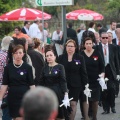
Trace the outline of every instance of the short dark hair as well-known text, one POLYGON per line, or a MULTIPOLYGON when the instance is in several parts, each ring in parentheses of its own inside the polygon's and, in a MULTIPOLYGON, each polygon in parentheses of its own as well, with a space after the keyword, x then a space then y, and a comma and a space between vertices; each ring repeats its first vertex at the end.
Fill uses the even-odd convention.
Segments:
POLYGON ((14 28, 17 29, 20 31, 21 31, 21 27, 17 26, 14 28))
POLYGON ((83 45, 85 45, 86 41, 91 40, 93 44, 93 39, 90 37, 86 37, 84 41, 83 40, 83 45))
POLYGON ((113 19, 111 22, 110 20, 110 25, 112 25, 112 23, 116 23, 115 19, 114 21, 113 19))
POLYGON ((70 23, 72 22, 68 23, 69 28, 72 28, 72 23, 70 23))
POLYGON ((25 21, 24 23, 24 27, 27 23, 28 24, 29 21, 25 21))
POLYGON ((52 45, 46 45, 45 48, 45 55, 46 57, 46 53, 49 51, 52 51, 55 56, 56 56, 55 51, 52 45))
POLYGON ((97 26, 98 27, 102 27, 102 24, 98 23, 97 26))
POLYGON ((90 22, 89 25, 90 28, 92 28, 95 23, 94 22, 90 22))
POLYGON ((21 45, 17 45, 15 46, 14 47, 12 53, 14 54, 17 50, 22 49, 24 52, 24 47, 21 45))

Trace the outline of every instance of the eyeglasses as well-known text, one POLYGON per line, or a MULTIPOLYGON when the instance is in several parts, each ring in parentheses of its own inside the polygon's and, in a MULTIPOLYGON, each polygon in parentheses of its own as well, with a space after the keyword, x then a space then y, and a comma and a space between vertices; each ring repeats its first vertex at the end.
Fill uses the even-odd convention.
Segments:
POLYGON ((108 39, 108 37, 102 37, 102 39, 108 39))
POLYGON ((76 46, 67 46, 69 49, 71 47, 72 48, 76 46))

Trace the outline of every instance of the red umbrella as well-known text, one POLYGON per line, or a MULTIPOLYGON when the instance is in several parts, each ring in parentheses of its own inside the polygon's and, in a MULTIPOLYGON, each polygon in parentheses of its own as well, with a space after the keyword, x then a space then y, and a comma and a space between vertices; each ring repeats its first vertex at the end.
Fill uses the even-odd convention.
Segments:
MULTIPOLYGON (((36 20, 37 19, 42 20, 42 11, 36 9, 26 8, 22 8, 14 10, 13 10, 0 16, 0 21, 19 21, 32 20, 36 20)), ((46 20, 51 19, 51 15, 47 14, 48 13, 43 12, 44 20, 46 20)))
POLYGON ((77 10, 67 13, 66 15, 66 19, 73 20, 103 20, 104 18, 102 15, 94 11, 85 9, 79 9, 81 10, 77 10))

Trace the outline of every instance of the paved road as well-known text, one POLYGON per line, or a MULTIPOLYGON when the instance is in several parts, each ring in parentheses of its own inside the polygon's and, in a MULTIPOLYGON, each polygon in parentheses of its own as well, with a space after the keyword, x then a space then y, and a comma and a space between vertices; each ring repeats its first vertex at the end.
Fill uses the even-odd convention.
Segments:
MULTIPOLYGON (((120 93, 117 99, 116 97, 116 112, 118 113, 114 114, 112 113, 104 115, 101 114, 103 111, 102 107, 100 107, 98 108, 98 112, 97 116, 98 120, 120 120, 120 93)), ((80 120, 81 119, 81 115, 79 107, 79 106, 78 104, 77 111, 77 112, 75 120, 80 120)))
MULTIPOLYGON (((112 113, 105 115, 100 114, 103 112, 102 107, 100 107, 98 108, 98 112, 97 116, 98 120, 120 120, 120 93, 117 99, 116 97, 116 109, 117 113, 115 114, 112 113)), ((81 119, 81 115, 79 107, 79 105, 78 103, 77 110, 77 111, 75 120, 80 120, 81 119)), ((1 120, 1 111, 0 113, 0 120, 1 120)))

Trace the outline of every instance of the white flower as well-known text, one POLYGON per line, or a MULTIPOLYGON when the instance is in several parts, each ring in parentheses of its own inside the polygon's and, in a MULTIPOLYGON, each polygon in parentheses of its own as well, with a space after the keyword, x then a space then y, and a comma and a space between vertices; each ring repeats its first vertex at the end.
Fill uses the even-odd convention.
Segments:
POLYGON ((76 65, 78 65, 78 62, 76 62, 76 65))
POLYGON ((25 73, 21 72, 20 71, 20 75, 23 75, 25 73))
POLYGON ((56 74, 59 72, 55 71, 55 75, 56 74))

